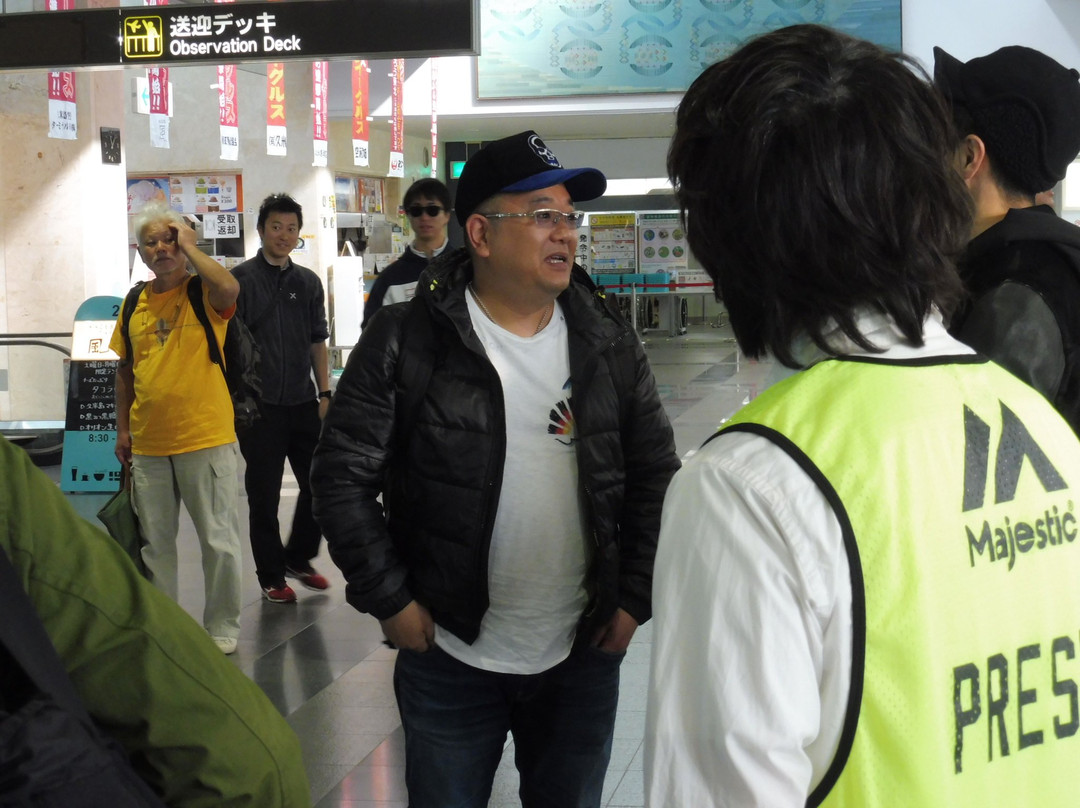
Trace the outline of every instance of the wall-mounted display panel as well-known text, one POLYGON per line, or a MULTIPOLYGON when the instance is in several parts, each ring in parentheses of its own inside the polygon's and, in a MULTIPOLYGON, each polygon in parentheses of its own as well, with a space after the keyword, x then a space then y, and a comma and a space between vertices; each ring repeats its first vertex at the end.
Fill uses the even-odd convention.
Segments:
POLYGON ((481 55, 477 57, 477 92, 479 99, 507 99, 600 94, 631 94, 684 91, 705 67, 728 55, 748 39, 762 33, 798 23, 820 23, 896 50, 901 50, 901 0, 643 0, 571 0, 567 2, 507 2, 503 0, 480 0, 481 55))

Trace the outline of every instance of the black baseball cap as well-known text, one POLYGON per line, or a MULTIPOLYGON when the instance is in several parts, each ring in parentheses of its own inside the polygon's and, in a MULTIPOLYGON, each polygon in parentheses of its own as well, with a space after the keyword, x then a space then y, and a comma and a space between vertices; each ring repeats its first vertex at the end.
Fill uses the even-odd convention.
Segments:
POLYGON ((966 109, 973 119, 974 134, 982 139, 993 162, 1023 190, 1032 194, 1049 189, 1064 177, 1068 166, 1080 152, 1080 73, 1074 69, 1067 69, 1050 57, 1036 50, 1020 46, 1007 46, 987 55, 962 62, 938 47, 934 48, 934 82, 951 104, 966 109))
POLYGON ((564 185, 574 201, 588 201, 602 196, 608 183, 603 173, 594 168, 567 169, 562 166, 554 154, 534 131, 529 130, 487 144, 467 160, 459 179, 454 206, 458 221, 462 225, 483 201, 498 193, 515 193, 536 190, 560 184, 564 185))

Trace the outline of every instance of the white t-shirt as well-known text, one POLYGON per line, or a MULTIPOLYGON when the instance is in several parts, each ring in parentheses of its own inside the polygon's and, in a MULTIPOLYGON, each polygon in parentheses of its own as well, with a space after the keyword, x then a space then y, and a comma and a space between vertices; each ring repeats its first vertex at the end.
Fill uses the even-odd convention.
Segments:
POLYGON ((506 416, 506 452, 501 489, 490 548, 488 574, 490 607, 483 617, 478 639, 471 645, 436 626, 436 643, 451 656, 474 667, 502 673, 531 674, 550 669, 568 656, 587 597, 585 586, 587 555, 575 450, 566 321, 557 304, 551 321, 537 336, 519 337, 492 323, 467 293, 474 328, 501 380, 506 416))

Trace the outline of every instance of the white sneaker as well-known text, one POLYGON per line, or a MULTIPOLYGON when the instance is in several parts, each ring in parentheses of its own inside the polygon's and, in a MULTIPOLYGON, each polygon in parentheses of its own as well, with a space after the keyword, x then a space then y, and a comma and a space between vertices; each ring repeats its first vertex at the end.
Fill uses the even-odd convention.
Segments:
POLYGON ((216 636, 211 638, 218 648, 226 655, 231 655, 237 650, 237 638, 216 636))

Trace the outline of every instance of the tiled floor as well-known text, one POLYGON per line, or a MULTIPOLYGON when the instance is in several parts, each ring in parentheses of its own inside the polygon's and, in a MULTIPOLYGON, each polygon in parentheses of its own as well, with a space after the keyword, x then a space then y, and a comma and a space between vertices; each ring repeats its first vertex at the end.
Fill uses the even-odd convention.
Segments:
MULTIPOLYGON (((315 808, 404 808, 407 804, 403 774, 403 738, 391 683, 394 653, 383 646, 377 621, 354 610, 344 602, 344 581, 324 553, 314 564, 332 580, 332 588, 323 594, 301 590, 296 605, 271 604, 260 599, 249 548, 245 548, 246 594, 239 647, 233 660, 262 687, 300 737, 315 808)), ((761 386, 772 366, 742 359, 727 329, 698 324, 680 338, 645 336, 646 348, 674 429, 680 455, 694 449, 761 386)), ((622 668, 622 682, 613 753, 604 788, 603 805, 612 807, 639 808, 643 807, 642 746, 651 632, 651 623, 639 629, 622 668)), ((184 513, 181 525, 181 604, 196 617, 202 612, 202 578, 193 528, 184 513)), ((509 738, 489 807, 520 806, 509 738)), ((281 505, 282 523, 287 525, 296 501, 296 483, 287 475, 281 505)), ((103 499, 88 494, 69 497, 81 513, 92 516, 103 499)), ((246 499, 241 508, 246 536, 246 499)))

